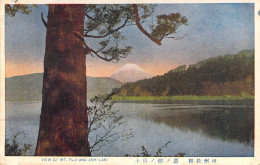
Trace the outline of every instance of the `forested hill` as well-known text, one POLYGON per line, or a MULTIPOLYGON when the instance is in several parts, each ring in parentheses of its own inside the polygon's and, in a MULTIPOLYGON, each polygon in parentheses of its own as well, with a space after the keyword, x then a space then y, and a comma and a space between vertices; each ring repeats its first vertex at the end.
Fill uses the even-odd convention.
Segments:
POLYGON ((185 95, 195 95, 218 96, 232 95, 236 96, 245 95, 254 95, 254 50, 245 50, 236 54, 220 56, 213 58, 208 59, 201 61, 189 66, 184 65, 172 70, 165 74, 161 76, 157 76, 152 78, 139 81, 132 83, 128 83, 124 85, 119 89, 114 89, 119 91, 118 95, 123 96, 162 96, 185 95))

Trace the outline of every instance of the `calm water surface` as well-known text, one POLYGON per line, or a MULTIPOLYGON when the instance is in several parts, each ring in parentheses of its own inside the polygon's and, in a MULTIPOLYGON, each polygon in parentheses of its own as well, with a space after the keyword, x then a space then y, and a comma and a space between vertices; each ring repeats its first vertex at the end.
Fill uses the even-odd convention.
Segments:
MULTIPOLYGON (((126 154, 134 155, 135 154, 141 154, 141 146, 144 146, 154 156, 158 148, 163 146, 167 141, 172 141, 163 151, 163 156, 172 156, 180 152, 184 153, 188 156, 201 156, 205 157, 212 156, 254 156, 254 106, 233 105, 206 105, 172 104, 159 104, 137 103, 115 103, 113 108, 118 109, 124 117, 125 123, 115 131, 127 130, 133 128, 133 137, 126 141, 119 140, 115 142, 105 146, 97 152, 93 153, 93 156, 123 156, 126 154)), ((18 136, 18 140, 21 144, 28 143, 34 145, 27 155, 33 155, 36 144, 38 133, 41 102, 27 102, 25 103, 6 103, 6 138, 9 139, 19 131, 22 131, 26 134, 18 136)))

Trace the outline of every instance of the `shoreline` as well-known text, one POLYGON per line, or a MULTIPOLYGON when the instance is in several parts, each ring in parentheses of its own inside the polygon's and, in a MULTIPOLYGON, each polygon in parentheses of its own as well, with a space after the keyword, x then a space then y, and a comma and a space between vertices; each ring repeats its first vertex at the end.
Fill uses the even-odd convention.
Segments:
POLYGON ((212 105, 243 105, 254 106, 255 101, 254 96, 211 96, 165 96, 154 96, 146 97, 140 96, 142 97, 134 96, 127 96, 119 97, 121 96, 116 96, 111 99, 111 101, 122 103, 144 103, 165 104, 191 104, 212 105))
POLYGON ((250 106, 254 106, 254 100, 112 100, 115 101, 117 103, 142 103, 159 104, 188 104, 205 105, 241 105, 250 106))

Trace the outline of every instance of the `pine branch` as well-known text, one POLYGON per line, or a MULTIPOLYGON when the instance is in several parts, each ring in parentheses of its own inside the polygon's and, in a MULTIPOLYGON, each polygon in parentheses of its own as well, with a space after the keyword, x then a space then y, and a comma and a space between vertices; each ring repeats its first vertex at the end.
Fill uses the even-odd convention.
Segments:
POLYGON ((133 6, 136 18, 136 24, 140 31, 144 33, 147 37, 157 44, 160 45, 162 45, 160 40, 159 40, 155 38, 144 29, 140 23, 140 19, 137 6, 136 4, 133 4, 133 6))
POLYGON ((82 35, 85 37, 98 38, 102 38, 106 37, 111 34, 119 30, 125 26, 129 19, 129 17, 127 17, 125 21, 122 25, 115 29, 111 31, 104 35, 100 36, 90 35, 86 34, 82 35))

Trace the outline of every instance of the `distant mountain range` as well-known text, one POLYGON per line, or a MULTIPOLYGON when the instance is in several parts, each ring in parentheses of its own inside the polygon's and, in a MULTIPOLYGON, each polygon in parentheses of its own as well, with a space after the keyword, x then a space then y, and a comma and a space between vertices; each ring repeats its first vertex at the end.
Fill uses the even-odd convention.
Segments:
MULTIPOLYGON (((192 65, 187 66, 183 65, 174 69, 163 75, 154 77, 141 68, 134 64, 127 64, 118 70, 108 78, 100 77, 87 77, 87 95, 88 99, 93 97, 111 93, 113 89, 117 90, 120 96, 162 96, 185 95, 204 95, 208 96, 243 95, 254 95, 254 50, 247 50, 231 55, 225 55, 200 61, 192 65)), ((6 86, 5 90, 6 98, 6 102, 41 101, 42 85, 43 73, 36 73, 27 75, 11 77, 12 78, 6 78, 5 84, 6 86)))
POLYGON ((127 63, 129 64, 126 64, 115 72, 110 77, 114 79, 124 83, 129 82, 135 82, 139 80, 148 79, 153 77, 153 75, 147 72, 146 71, 135 64, 127 63))
MULTIPOLYGON (((42 89, 43 73, 34 73, 36 74, 31 74, 20 76, 15 76, 10 78, 6 78, 5 81, 5 98, 7 102, 15 102, 36 101, 41 101, 42 97, 42 89)), ((97 77, 87 77, 87 97, 90 98, 95 97, 93 96, 98 96, 111 93, 113 88, 118 88, 120 87, 124 84, 120 82, 111 78, 97 77)))
POLYGON ((254 95, 254 50, 245 50, 235 54, 220 56, 203 60, 189 66, 183 65, 171 70, 163 75, 153 77, 153 78, 125 84, 119 89, 114 89, 120 92, 118 95, 123 96, 163 96, 186 95, 213 96, 223 96, 232 95, 236 96, 249 95, 254 95))

